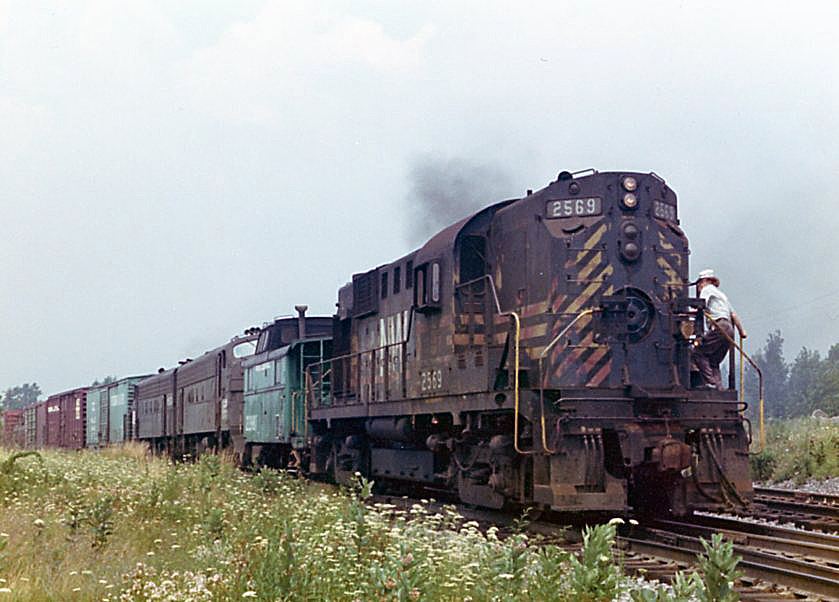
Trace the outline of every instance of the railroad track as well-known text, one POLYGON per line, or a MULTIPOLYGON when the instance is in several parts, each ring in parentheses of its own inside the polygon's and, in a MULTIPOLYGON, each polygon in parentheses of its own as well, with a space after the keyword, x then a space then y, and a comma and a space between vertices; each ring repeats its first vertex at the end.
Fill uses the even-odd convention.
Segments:
POLYGON ((661 520, 649 522, 635 532, 626 534, 624 541, 629 550, 662 556, 676 561, 689 562, 702 548, 700 538, 709 539, 713 533, 721 533, 734 544, 736 553, 742 557, 740 567, 748 578, 780 584, 803 595, 809 594, 825 600, 839 600, 839 535, 830 531, 839 531, 839 496, 790 490, 756 487, 755 503, 749 511, 733 517, 698 514, 687 520, 661 520), (773 523, 794 524, 800 528, 790 528, 773 523))
POLYGON ((768 525, 713 517, 697 516, 688 521, 667 520, 653 521, 625 535, 620 540, 629 551, 663 557, 679 562, 691 563, 702 549, 700 538, 708 540, 715 531, 721 533, 734 544, 735 552, 743 558, 739 566, 750 580, 759 580, 781 585, 795 592, 813 595, 822 600, 839 600, 839 536, 803 531, 768 525))
MULTIPOLYGON (((616 554, 627 573, 642 575, 646 578, 671 581, 677 571, 688 569, 696 564, 697 554, 704 551, 699 538, 710 540, 712 533, 721 532, 734 543, 736 553, 743 558, 739 566, 745 575, 735 586, 742 600, 818 600, 839 601, 839 535, 793 529, 723 517, 696 515, 687 520, 644 521, 636 527, 626 523, 619 537, 616 554)), ((542 536, 544 542, 568 549, 579 549, 565 541, 565 527, 548 520, 537 519, 529 523, 528 530, 542 536)), ((512 526, 516 519, 508 513, 467 508, 458 505, 457 510, 465 519, 498 526, 503 530, 512 526)), ((381 500, 408 506, 407 499, 376 495, 381 500)), ((444 504, 427 504, 430 511, 439 511, 444 504)))
POLYGON ((762 487, 755 487, 755 496, 753 514, 765 518, 781 522, 791 523, 803 528, 821 530, 831 532, 839 532, 839 495, 815 493, 801 491, 762 487))

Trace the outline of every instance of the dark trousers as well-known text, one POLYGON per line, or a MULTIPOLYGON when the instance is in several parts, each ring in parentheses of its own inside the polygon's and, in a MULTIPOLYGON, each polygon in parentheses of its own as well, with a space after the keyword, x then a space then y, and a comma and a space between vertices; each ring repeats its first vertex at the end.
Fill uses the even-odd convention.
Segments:
POLYGON ((730 349, 730 343, 720 331, 721 330, 733 340, 734 329, 730 321, 726 319, 716 320, 716 326, 709 324, 709 329, 702 338, 699 346, 694 349, 694 361, 705 384, 710 384, 718 389, 722 388, 720 368, 720 364, 730 349))

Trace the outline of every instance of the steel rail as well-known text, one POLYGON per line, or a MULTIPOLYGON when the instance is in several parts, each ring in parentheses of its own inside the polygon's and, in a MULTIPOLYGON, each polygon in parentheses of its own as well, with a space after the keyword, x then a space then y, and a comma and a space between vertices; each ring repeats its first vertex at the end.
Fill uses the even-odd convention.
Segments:
MULTIPOLYGON (((779 584, 792 589, 818 595, 830 600, 839 599, 839 569, 806 562, 802 560, 777 556, 735 544, 734 550, 742 559, 738 565, 746 576, 779 584)), ((696 553, 702 553, 704 549, 698 538, 653 530, 647 532, 648 537, 618 537, 625 549, 635 552, 667 558, 686 563, 695 563, 696 553)))
MULTIPOLYGON (((741 524, 737 520, 727 528, 674 520, 657 520, 650 524, 656 528, 685 535, 709 539, 713 533, 721 533, 735 543, 757 549, 775 550, 803 556, 817 557, 835 563, 839 563, 839 537, 832 537, 833 541, 815 542, 788 536, 789 532, 796 530, 778 528, 762 534, 752 533, 747 530, 740 529, 741 524)), ((823 534, 827 538, 832 538, 826 534, 823 534)))
POLYGON ((824 493, 790 489, 785 489, 759 486, 755 486, 754 489, 755 494, 767 497, 772 497, 782 499, 790 499, 797 502, 829 506, 833 506, 836 512, 839 513, 839 494, 824 493))
POLYGON ((762 522, 755 522, 734 518, 702 514, 694 514, 691 519, 693 524, 721 531, 733 531, 747 534, 782 538, 788 541, 792 541, 827 546, 839 550, 839 536, 818 531, 798 529, 775 525, 762 522))

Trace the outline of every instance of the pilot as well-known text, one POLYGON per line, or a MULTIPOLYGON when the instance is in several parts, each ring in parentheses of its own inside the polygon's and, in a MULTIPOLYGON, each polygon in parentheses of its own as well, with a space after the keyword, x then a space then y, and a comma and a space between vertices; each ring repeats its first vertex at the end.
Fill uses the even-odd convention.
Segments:
POLYGON ((700 271, 696 284, 699 298, 704 299, 706 303, 706 312, 710 316, 708 329, 695 348, 693 358, 702 378, 705 388, 722 389, 720 369, 720 364, 728 352, 730 347, 729 340, 733 340, 733 326, 737 328, 742 338, 747 338, 747 333, 725 294, 719 289, 720 281, 711 268, 700 271))

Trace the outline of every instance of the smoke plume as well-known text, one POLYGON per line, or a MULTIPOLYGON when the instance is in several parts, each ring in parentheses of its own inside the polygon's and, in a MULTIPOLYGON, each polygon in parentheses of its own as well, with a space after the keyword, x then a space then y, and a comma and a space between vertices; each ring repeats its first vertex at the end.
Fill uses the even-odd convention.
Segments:
POLYGON ((440 230, 484 207, 507 198, 512 189, 510 174, 503 168, 495 165, 456 158, 446 159, 423 157, 414 162, 410 172, 411 184, 407 200, 412 218, 408 224, 407 236, 411 244, 421 243, 440 230))

